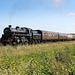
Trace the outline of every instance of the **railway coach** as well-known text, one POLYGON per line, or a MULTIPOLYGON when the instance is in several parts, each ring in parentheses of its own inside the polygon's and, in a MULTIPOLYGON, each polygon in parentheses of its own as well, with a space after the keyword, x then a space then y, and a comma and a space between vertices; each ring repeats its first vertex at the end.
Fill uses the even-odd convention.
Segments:
POLYGON ((68 40, 75 40, 75 34, 67 34, 68 40))
POLYGON ((59 41, 67 41, 68 37, 69 36, 65 33, 59 33, 58 38, 59 41))
POLYGON ((58 34, 60 33, 48 31, 41 31, 42 35, 42 40, 43 42, 52 41, 58 41, 58 34))

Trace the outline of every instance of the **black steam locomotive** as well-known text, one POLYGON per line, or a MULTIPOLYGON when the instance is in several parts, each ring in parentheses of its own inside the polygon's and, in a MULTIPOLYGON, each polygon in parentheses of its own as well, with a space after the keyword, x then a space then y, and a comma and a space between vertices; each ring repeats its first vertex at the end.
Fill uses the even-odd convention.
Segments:
POLYGON ((3 32, 4 34, 2 36, 1 41, 4 45, 9 44, 15 45, 18 44, 30 44, 40 42, 41 38, 41 34, 39 30, 33 30, 29 28, 23 27, 21 27, 21 28, 17 26, 16 28, 12 28, 10 24, 9 27, 6 27, 3 32))

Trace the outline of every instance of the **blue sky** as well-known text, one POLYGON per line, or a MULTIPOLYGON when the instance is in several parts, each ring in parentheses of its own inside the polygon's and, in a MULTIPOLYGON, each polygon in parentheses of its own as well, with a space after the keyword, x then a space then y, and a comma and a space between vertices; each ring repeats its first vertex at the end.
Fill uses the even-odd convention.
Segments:
POLYGON ((10 23, 12 26, 13 27, 18 26, 23 27, 21 26, 26 27, 28 27, 34 29, 46 30, 50 31, 69 33, 75 33, 75 0, 0 0, 0 38, 3 31, 3 29, 9 25, 10 23))

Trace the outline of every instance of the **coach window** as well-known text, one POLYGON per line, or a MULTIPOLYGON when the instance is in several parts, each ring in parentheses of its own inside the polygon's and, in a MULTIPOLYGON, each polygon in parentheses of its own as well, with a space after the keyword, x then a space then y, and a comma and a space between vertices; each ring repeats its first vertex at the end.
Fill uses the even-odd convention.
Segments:
POLYGON ((55 36, 54 34, 53 36, 55 36))
POLYGON ((45 33, 45 36, 47 36, 47 33, 45 33))

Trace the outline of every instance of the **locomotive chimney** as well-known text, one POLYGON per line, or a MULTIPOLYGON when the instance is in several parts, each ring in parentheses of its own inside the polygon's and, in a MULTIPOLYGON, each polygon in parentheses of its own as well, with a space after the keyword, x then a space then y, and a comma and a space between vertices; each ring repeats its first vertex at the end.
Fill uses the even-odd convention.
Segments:
POLYGON ((11 28, 11 25, 9 25, 9 28, 11 28))

